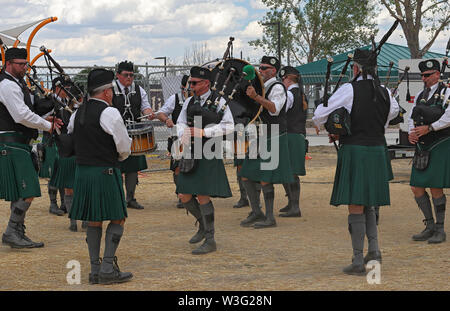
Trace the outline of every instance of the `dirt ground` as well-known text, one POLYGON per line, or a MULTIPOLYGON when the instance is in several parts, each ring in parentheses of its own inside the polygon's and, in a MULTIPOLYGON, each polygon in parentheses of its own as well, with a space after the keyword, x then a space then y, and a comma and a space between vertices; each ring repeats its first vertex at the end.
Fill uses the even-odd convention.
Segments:
MULTIPOLYGON (((196 231, 193 217, 175 207, 176 201, 171 171, 150 172, 141 174, 136 196, 139 202, 145 206, 145 210, 130 210, 125 229, 117 254, 121 271, 131 271, 135 278, 128 283, 106 286, 88 284, 89 260, 84 231, 72 232, 68 231, 69 219, 48 214, 49 201, 47 193, 46 180, 41 179, 42 197, 35 199, 26 217, 27 235, 36 241, 46 242, 44 249, 16 250, 4 245, 0 246, 1 275, 0 290, 138 290, 186 291, 193 290, 243 291, 362 290, 445 290, 450 290, 449 273, 450 269, 449 242, 436 245, 412 241, 410 236, 423 230, 422 216, 414 200, 408 184, 411 164, 411 159, 393 160, 394 180, 391 184, 391 207, 382 207, 379 229, 379 240, 383 258, 381 270, 381 284, 369 285, 365 277, 349 276, 342 273, 341 269, 350 263, 352 254, 351 243, 347 228, 347 208, 343 206, 337 208, 329 205, 335 169, 336 155, 333 147, 312 147, 309 154, 313 158, 307 161, 307 176, 301 178, 301 200, 302 218, 287 218, 276 217, 278 227, 265 229, 242 228, 238 223, 249 214, 250 208, 236 209, 232 208, 239 194, 235 171, 232 165, 225 166, 234 197, 226 199, 214 199, 215 211, 217 252, 196 257, 190 253, 195 246, 187 242, 196 231), (71 259, 81 262, 81 285, 69 285, 66 277, 71 268, 65 267, 71 259)), ((0 231, 4 232, 9 216, 9 203, 0 201, 0 231)), ((287 204, 282 185, 276 185, 275 212, 287 204)), ((450 195, 450 190, 445 189, 446 196, 450 195)))

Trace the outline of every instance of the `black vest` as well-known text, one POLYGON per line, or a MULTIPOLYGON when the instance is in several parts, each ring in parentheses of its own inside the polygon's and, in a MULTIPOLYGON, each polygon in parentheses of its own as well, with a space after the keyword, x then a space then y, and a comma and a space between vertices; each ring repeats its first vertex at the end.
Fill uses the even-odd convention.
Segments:
POLYGON ((76 163, 80 165, 107 167, 118 167, 118 153, 112 136, 104 131, 100 125, 100 119, 101 113, 109 106, 105 103, 94 99, 93 98, 79 108, 75 117, 74 124, 74 139, 76 159, 76 163))
POLYGON ((302 134, 306 135, 306 118, 307 110, 303 110, 303 92, 297 87, 288 91, 292 93, 294 100, 293 105, 288 111, 286 115, 287 121, 287 132, 289 133, 302 134))
MULTIPOLYGON (((441 130, 435 131, 433 131, 424 136, 420 137, 420 142, 425 144, 426 145, 431 144, 441 139, 442 138, 450 136, 450 127, 441 130)), ((423 91, 419 94, 416 100, 416 106, 421 106, 421 105, 429 107, 434 104, 434 96, 438 91, 439 87, 438 87, 428 101, 424 103, 421 102, 423 98, 423 91)))
POLYGON ((179 116, 182 110, 182 109, 184 102, 180 100, 178 92, 176 95, 175 93, 175 105, 174 109, 172 113, 172 120, 176 125, 179 116))
MULTIPOLYGON (((36 139, 38 136, 38 130, 36 129, 29 128, 19 123, 16 123, 12 117, 9 113, 5 105, 0 102, 0 131, 9 131, 20 132, 26 137, 30 139, 36 139)), ((34 109, 31 98, 30 93, 23 80, 23 86, 8 74, 3 72, 0 75, 0 83, 5 79, 15 82, 21 89, 23 93, 24 97, 24 102, 29 109, 34 112, 34 109)))
MULTIPOLYGON (((286 103, 287 99, 286 100, 278 116, 274 116, 270 115, 267 109, 263 109, 260 115, 260 117, 263 122, 263 123, 267 125, 267 135, 270 136, 271 132, 271 124, 279 124, 279 134, 286 133, 287 129, 287 120, 285 108, 286 103)), ((265 98, 268 99, 271 92, 274 86, 278 84, 282 86, 285 91, 286 92, 285 88, 283 84, 279 82, 276 82, 269 86, 269 87, 266 93, 265 98)))
POLYGON ((344 144, 370 146, 376 146, 385 145, 385 126, 389 114, 390 108, 389 94, 385 88, 381 89, 385 94, 386 102, 378 91, 374 102, 373 100, 374 96, 373 92, 375 92, 372 80, 361 80, 352 82, 354 96, 351 114, 351 131, 352 135, 340 137, 340 143, 344 144))
MULTIPOLYGON (((140 121, 136 119, 141 116, 141 94, 140 87, 135 83, 135 93, 131 95, 131 89, 128 95, 130 100, 131 110, 135 121, 140 121)), ((131 115, 128 113, 124 114, 125 112, 125 95, 116 95, 114 91, 113 102, 113 107, 116 107, 119 111, 124 121, 131 120, 131 115)), ((118 87, 117 81, 114 81, 117 85, 118 87)), ((120 86, 119 89, 120 91, 120 86)))

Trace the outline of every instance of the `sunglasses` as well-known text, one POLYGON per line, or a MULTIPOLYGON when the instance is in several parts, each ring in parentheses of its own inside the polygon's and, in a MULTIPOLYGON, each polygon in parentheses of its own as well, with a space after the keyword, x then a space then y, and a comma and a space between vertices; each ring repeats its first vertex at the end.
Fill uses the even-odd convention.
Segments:
POLYGON ((11 62, 12 64, 16 64, 20 66, 25 66, 29 63, 27 62, 11 62))
POLYGON ((259 70, 265 71, 266 70, 271 69, 274 67, 263 66, 259 66, 259 70))
POLYGON ((200 81, 189 81, 189 84, 193 86, 197 85, 199 83, 204 81, 202 80, 200 81))
POLYGON ((129 73, 125 74, 121 73, 122 76, 129 78, 133 78, 134 77, 134 73, 129 73))
POLYGON ((426 77, 426 78, 431 76, 432 75, 436 73, 437 72, 435 72, 431 73, 421 74, 422 77, 426 77))

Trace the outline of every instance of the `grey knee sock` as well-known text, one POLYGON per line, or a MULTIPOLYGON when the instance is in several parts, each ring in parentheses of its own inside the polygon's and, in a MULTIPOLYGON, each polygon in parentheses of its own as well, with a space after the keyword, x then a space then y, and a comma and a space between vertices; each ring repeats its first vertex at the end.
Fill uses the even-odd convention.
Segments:
POLYGON ((424 192, 426 193, 424 195, 420 197, 416 197, 415 199, 426 220, 427 220, 427 227, 432 226, 434 226, 434 221, 431 204, 428 193, 424 192))
POLYGON ((124 227, 118 224, 110 223, 106 229, 105 238, 105 246, 103 259, 101 265, 100 272, 105 273, 109 273, 113 272, 113 263, 115 255, 117 249, 124 230, 124 227))
POLYGON ((100 258, 99 260, 102 234, 102 227, 98 227, 88 226, 86 233, 86 241, 88 245, 89 254, 91 266, 91 274, 98 274, 100 267, 100 258))
POLYGON ((201 212, 205 234, 205 238, 208 240, 214 239, 214 235, 215 231, 214 226, 214 207, 211 201, 206 204, 198 206, 201 212))
POLYGON ((264 197, 265 204, 266 216, 267 219, 274 220, 273 212, 274 196, 274 189, 273 184, 267 184, 263 186, 262 185, 262 189, 264 197))
POLYGON ((48 185, 48 192, 51 204, 52 203, 57 204, 57 198, 58 188, 48 185))
POLYGON ((5 233, 8 234, 15 232, 15 224, 24 224, 26 213, 29 208, 31 204, 32 203, 25 202, 22 198, 17 201, 11 202, 11 213, 8 225, 5 233))
POLYGON ((375 207, 365 207, 364 212, 365 210, 366 232, 366 233, 368 241, 368 251, 371 252, 377 252, 379 251, 378 242, 378 236, 376 218, 376 214, 374 208, 375 207))
POLYGON ((193 197, 192 196, 191 200, 186 203, 183 203, 183 205, 187 211, 193 215, 200 223, 202 217, 198 201, 193 197))
MULTIPOLYGON (((71 216, 70 215, 73 199, 73 195, 65 195, 65 204, 69 217, 71 216)), ((76 219, 74 219, 70 218, 70 224, 72 225, 75 224, 76 226, 76 219)))
POLYGON ((65 205, 65 188, 59 188, 60 199, 61 205, 65 205))
POLYGON ((355 265, 364 265, 363 249, 364 251, 364 242, 366 231, 365 214, 350 214, 348 217, 349 231, 351 235, 352 245, 354 258, 353 263, 355 265))
POLYGON ((442 197, 435 199, 436 198, 432 198, 435 211, 436 219, 436 230, 444 232, 444 228, 445 215, 446 207, 446 197, 444 194, 442 197))
POLYGON ((126 201, 129 202, 134 199, 135 192, 136 186, 138 182, 138 173, 136 172, 133 172, 129 173, 125 173, 125 179, 126 197, 126 201))
POLYGON ((243 185, 247 193, 248 198, 253 212, 256 214, 260 214, 262 213, 260 207, 260 201, 259 197, 260 195, 257 190, 257 183, 254 182, 250 180, 243 180, 243 185))

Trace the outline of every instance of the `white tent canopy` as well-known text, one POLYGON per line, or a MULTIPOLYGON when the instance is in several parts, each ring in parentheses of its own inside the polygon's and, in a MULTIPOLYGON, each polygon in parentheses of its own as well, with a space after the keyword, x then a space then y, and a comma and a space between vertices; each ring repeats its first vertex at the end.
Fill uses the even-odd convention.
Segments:
MULTIPOLYGON (((28 29, 32 27, 45 20, 46 19, 42 19, 37 21, 20 26, 5 30, 1 30, 0 33, 0 38, 3 42, 4 44, 8 46, 12 46, 19 36, 28 29)), ((18 46, 25 46, 25 44, 21 42, 18 46)))

